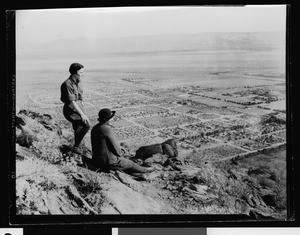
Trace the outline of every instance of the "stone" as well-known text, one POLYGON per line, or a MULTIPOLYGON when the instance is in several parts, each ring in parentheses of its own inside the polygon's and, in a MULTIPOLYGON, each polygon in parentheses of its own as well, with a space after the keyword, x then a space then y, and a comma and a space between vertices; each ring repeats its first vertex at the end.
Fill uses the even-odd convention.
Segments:
POLYGON ((17 128, 20 128, 21 126, 25 126, 26 124, 23 118, 22 118, 18 116, 16 116, 15 119, 15 124, 17 128))
POLYGON ((134 158, 138 158, 144 160, 151 157, 156 154, 163 154, 163 152, 161 144, 152 144, 154 145, 144 146, 140 147, 136 152, 136 154, 134 158))
POLYGON ((262 196, 262 199, 266 205, 274 207, 276 207, 277 203, 276 205, 275 195, 269 194, 262 196))
POLYGON ((144 160, 151 157, 156 154, 166 155, 169 157, 176 157, 178 156, 178 152, 175 140, 174 139, 170 139, 160 144, 154 144, 140 147, 136 152, 136 154, 134 158, 138 158, 144 160))
POLYGON ((146 165, 151 166, 155 163, 157 163, 163 165, 164 165, 164 164, 168 159, 169 158, 165 155, 160 154, 156 154, 151 157, 146 159, 144 162, 146 165))
POLYGON ((177 157, 178 155, 178 151, 175 139, 170 139, 162 143, 162 146, 164 153, 165 154, 171 157, 177 157))

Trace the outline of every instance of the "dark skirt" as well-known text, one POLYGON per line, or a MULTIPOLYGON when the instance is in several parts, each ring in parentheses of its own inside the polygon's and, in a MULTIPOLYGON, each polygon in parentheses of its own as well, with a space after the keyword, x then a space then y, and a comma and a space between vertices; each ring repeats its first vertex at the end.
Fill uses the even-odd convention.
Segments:
MULTIPOLYGON (((76 109, 70 106, 72 105, 65 103, 63 107, 63 112, 64 116, 67 120, 71 122, 79 120, 81 120, 81 118, 80 114, 75 110, 76 109)), ((85 110, 83 106, 81 101, 76 101, 77 104, 82 111, 85 112, 85 110)))

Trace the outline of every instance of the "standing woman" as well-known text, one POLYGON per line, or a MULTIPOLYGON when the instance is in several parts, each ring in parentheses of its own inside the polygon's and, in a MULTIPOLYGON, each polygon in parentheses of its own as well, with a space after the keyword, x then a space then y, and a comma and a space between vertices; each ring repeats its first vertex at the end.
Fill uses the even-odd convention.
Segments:
POLYGON ((81 85, 81 80, 84 74, 84 66, 78 63, 74 63, 70 65, 69 71, 71 75, 68 79, 63 82, 61 86, 61 101, 64 103, 63 112, 64 115, 67 120, 72 123, 72 126, 74 130, 75 142, 73 147, 72 152, 79 154, 81 153, 80 146, 83 139, 86 134, 90 128, 90 122, 85 112, 82 100, 83 99, 82 95, 83 91, 81 85))

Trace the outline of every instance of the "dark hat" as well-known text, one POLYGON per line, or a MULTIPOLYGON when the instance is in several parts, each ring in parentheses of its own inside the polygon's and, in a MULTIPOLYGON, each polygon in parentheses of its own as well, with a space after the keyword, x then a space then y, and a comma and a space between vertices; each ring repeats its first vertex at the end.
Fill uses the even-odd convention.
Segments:
POLYGON ((106 108, 102 109, 101 109, 98 114, 99 117, 98 120, 99 121, 105 122, 112 118, 115 114, 116 111, 111 111, 110 109, 106 108))

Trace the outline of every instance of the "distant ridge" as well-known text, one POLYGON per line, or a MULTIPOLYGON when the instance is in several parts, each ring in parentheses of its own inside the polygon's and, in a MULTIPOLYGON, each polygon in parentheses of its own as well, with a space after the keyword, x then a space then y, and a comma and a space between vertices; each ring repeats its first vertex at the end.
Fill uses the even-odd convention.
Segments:
POLYGON ((115 38, 106 38, 90 39, 82 37, 83 38, 62 39, 46 43, 27 43, 17 42, 17 55, 53 55, 76 54, 92 54, 129 53, 145 53, 175 51, 187 51, 210 50, 249 50, 253 51, 268 50, 283 50, 285 45, 285 36, 284 32, 236 32, 230 33, 226 32, 222 32, 210 33, 188 34, 168 35, 142 36, 115 38))

